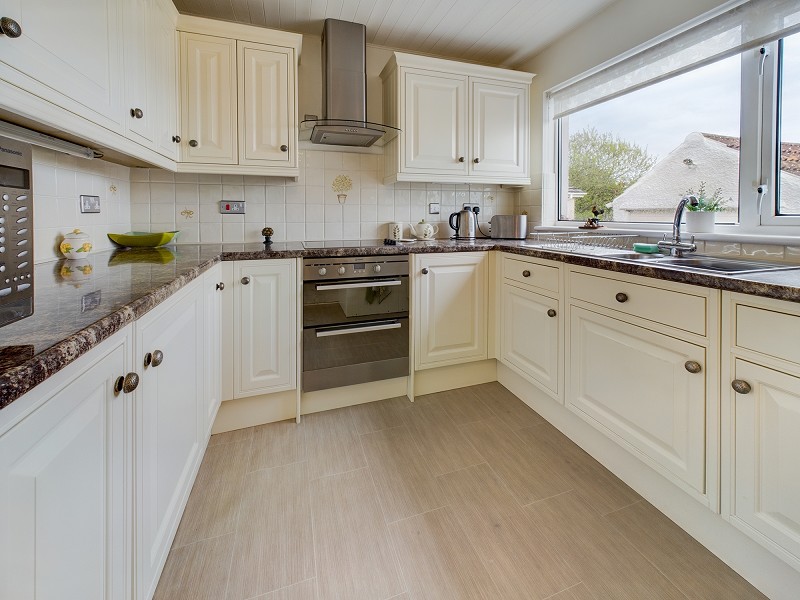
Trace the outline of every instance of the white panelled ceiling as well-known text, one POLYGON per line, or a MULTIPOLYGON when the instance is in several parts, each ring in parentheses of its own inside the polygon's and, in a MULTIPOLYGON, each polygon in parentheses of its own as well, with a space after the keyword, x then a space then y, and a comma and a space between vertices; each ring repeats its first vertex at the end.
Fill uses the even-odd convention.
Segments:
POLYGON ((367 42, 378 45, 450 58, 508 66, 520 63, 610 4, 614 0, 173 0, 176 7, 182 13, 250 24, 320 36, 324 18, 334 18, 361 23, 367 26, 367 42))

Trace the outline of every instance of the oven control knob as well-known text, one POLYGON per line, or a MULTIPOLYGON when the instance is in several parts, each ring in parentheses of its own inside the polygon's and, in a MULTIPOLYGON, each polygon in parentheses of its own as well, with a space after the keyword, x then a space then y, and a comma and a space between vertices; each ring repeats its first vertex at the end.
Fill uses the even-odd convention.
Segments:
POLYGON ((319 268, 318 272, 320 276, 323 276, 327 274, 327 269, 323 267, 319 268))
POLYGON ((344 266, 340 266, 337 271, 339 275, 343 275, 346 273, 346 269, 344 266))
POLYGON ((381 266, 379 265, 375 265, 373 268, 373 269, 375 273, 379 273, 381 270, 381 266))

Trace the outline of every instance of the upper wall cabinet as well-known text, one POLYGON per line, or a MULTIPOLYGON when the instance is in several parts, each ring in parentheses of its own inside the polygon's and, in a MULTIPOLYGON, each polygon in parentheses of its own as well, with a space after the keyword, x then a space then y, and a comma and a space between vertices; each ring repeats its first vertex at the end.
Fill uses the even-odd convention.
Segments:
POLYGON ((529 163, 529 90, 533 74, 399 53, 395 53, 381 74, 383 85, 384 118, 388 124, 399 128, 401 133, 385 145, 385 182, 410 181, 460 183, 530 184, 529 163))
POLYGON ((181 117, 179 172, 228 173, 283 176, 298 176, 297 150, 298 146, 297 111, 297 66, 302 36, 273 30, 218 22, 192 17, 181 17, 179 21, 180 39, 180 95, 181 117))

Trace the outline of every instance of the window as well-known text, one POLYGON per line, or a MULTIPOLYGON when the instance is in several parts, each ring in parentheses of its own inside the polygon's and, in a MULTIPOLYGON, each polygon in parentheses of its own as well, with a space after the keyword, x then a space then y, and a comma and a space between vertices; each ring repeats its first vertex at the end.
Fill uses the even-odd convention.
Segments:
POLYGON ((547 92, 545 129, 553 142, 552 153, 545 152, 544 171, 556 173, 551 185, 545 176, 543 188, 543 224, 575 224, 592 216, 591 211, 604 211, 600 220, 613 222, 618 228, 666 229, 680 198, 690 191, 718 204, 716 215, 717 232, 796 235, 800 220, 800 35, 800 4, 795 0, 746 0, 728 3, 674 31, 547 92))

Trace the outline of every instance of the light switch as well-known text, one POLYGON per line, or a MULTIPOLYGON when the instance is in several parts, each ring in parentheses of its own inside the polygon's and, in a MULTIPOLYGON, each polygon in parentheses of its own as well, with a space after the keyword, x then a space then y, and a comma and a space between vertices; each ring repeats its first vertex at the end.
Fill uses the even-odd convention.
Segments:
POLYGON ((440 214, 440 203, 429 203, 429 214, 440 214))
POLYGON ((222 200, 219 204, 220 209, 220 213, 225 214, 245 214, 246 210, 246 201, 234 201, 222 200))

